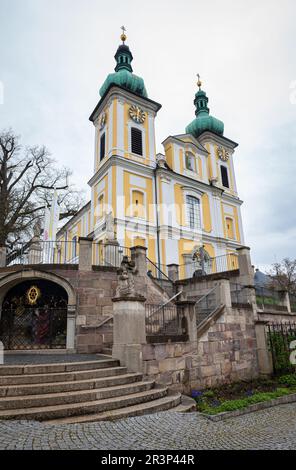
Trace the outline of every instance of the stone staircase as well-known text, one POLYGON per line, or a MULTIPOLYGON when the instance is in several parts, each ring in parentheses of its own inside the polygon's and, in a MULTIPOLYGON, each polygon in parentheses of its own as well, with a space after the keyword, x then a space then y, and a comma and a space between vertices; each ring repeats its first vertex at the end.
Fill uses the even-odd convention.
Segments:
POLYGON ((156 385, 153 380, 143 378, 141 373, 129 373, 126 368, 120 366, 119 361, 106 357, 106 359, 78 362, 37 364, 33 365, 8 365, 0 366, 0 419, 19 419, 43 421, 50 423, 76 423, 116 419, 168 410, 184 412, 195 409, 194 401, 178 393, 169 391, 167 387, 156 385))

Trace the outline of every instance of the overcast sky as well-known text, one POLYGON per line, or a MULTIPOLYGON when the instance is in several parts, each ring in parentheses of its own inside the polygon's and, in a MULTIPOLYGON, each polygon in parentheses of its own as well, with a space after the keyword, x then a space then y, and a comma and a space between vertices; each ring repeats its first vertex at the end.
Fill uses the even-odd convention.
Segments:
POLYGON ((244 201, 242 210, 246 244, 251 247, 253 263, 262 268, 286 256, 296 257, 296 93, 295 28, 296 0, 150 0, 146 2, 131 0, 106 2, 102 0, 0 0, 1 27, 0 32, 0 80, 4 89, 4 101, 0 106, 0 128, 11 127, 21 135, 25 144, 45 144, 59 163, 73 168, 73 177, 78 186, 87 190, 86 182, 92 176, 94 132, 88 118, 99 99, 99 89, 108 74, 114 70, 114 55, 119 44, 120 27, 123 23, 127 27, 128 43, 134 57, 133 66, 134 72, 144 78, 149 97, 163 105, 158 115, 156 125, 157 150, 162 151, 161 143, 167 136, 184 132, 186 126, 194 117, 193 101, 196 90, 196 72, 201 73, 203 88, 208 94, 211 113, 225 122, 225 136, 239 143, 235 156, 235 165, 239 195, 244 201))

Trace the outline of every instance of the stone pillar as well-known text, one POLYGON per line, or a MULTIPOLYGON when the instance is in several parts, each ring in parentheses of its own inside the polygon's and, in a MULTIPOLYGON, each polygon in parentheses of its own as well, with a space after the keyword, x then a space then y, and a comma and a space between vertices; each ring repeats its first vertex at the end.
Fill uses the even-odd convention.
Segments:
POLYGON ((281 297, 281 305, 285 307, 286 307, 288 312, 291 313, 291 308, 289 295, 288 291, 284 290, 283 291, 279 291, 279 293, 281 297))
POLYGON ((5 245, 1 245, 3 246, 0 246, 0 267, 5 267, 6 265, 6 263, 7 249, 5 245))
POLYGON ((142 372, 143 368, 143 358, 142 347, 146 342, 145 313, 145 297, 138 295, 133 296, 117 297, 113 298, 113 342, 112 357, 116 359, 120 360, 121 364, 127 367, 129 371, 136 372, 142 372))
POLYGON ((221 305, 225 305, 226 308, 231 308, 232 306, 231 296, 230 285, 229 279, 221 279, 218 284, 219 286, 219 301, 221 305))
POLYGON ((168 276, 173 282, 177 282, 175 281, 179 280, 179 265, 177 264, 169 264, 168 266, 167 264, 168 272, 168 276))
POLYGON ((107 240, 104 244, 103 248, 104 252, 104 265, 106 266, 110 266, 119 267, 121 263, 122 260, 119 253, 119 244, 117 240, 107 240))
POLYGON ((250 248, 248 247, 242 247, 237 249, 238 255, 238 262, 240 274, 240 283, 249 286, 254 286, 254 272, 251 261, 250 252, 250 248))
POLYGON ((90 238, 83 237, 79 237, 79 270, 84 271, 91 271, 92 269, 92 244, 93 240, 90 238))
MULTIPOLYGON (((34 237, 31 242, 28 252, 28 263, 31 264, 38 264, 42 263, 43 259, 43 248, 39 238, 38 237, 34 237)), ((54 247, 53 242, 51 248, 52 256, 54 253, 54 247)), ((49 261, 53 262, 53 258, 49 261)))
POLYGON ((76 318, 76 307, 74 306, 68 305, 67 316, 67 327, 66 346, 67 350, 74 350, 75 348, 75 338, 76 318))
POLYGON ((273 366, 271 353, 268 349, 265 327, 268 322, 260 321, 255 322, 255 329, 257 344, 257 352, 259 371, 260 375, 269 375, 273 373, 273 366))
POLYGON ((146 276, 147 272, 147 263, 146 256, 147 248, 142 246, 135 246, 130 249, 131 251, 131 258, 135 263, 135 265, 138 271, 138 275, 141 276, 146 276))

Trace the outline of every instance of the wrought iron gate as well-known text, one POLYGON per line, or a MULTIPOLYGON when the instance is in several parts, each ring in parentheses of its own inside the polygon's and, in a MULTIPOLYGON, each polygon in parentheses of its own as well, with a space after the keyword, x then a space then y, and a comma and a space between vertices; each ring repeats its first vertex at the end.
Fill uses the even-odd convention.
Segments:
POLYGON ((1 313, 0 328, 0 339, 3 343, 5 349, 9 350, 30 349, 41 349, 62 348, 66 347, 67 312, 67 308, 49 308, 43 306, 41 307, 31 307, 11 308, 3 309, 1 313))

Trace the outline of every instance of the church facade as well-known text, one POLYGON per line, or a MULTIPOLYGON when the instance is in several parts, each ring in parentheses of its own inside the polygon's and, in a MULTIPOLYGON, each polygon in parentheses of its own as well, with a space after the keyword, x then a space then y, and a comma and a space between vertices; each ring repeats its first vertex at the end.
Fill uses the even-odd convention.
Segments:
POLYGON ((244 239, 240 206, 242 202, 238 195, 233 160, 237 144, 224 136, 224 124, 209 113, 207 94, 202 90, 200 78, 194 101, 195 109, 195 118, 185 129, 184 133, 167 137, 162 143, 164 153, 156 153, 155 132, 156 118, 161 105, 148 97, 143 79, 135 75, 131 65, 133 57, 123 32, 122 41, 115 55, 116 64, 115 72, 108 75, 100 90, 100 99, 90 117, 94 127, 94 172, 88 183, 91 189, 91 200, 56 234, 59 241, 74 241, 81 237, 92 237, 98 248, 92 252, 94 265, 101 246, 106 240, 115 239, 121 246, 128 247, 139 245, 146 246, 148 258, 164 270, 168 264, 179 264, 181 277, 187 277, 191 274, 186 272, 186 263, 194 258, 194 254, 202 246, 210 260, 227 255, 228 269, 236 268, 236 249, 244 245, 244 239))

